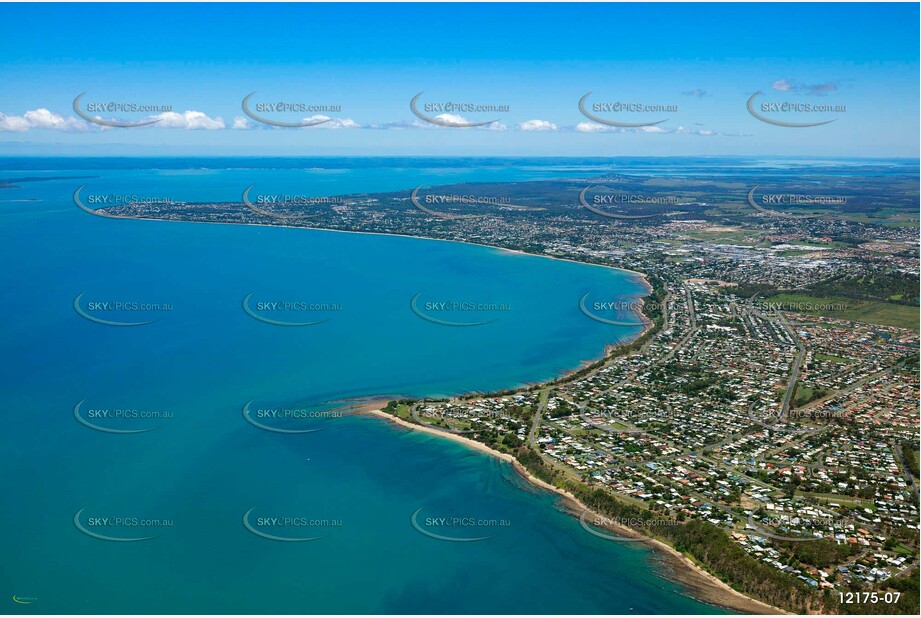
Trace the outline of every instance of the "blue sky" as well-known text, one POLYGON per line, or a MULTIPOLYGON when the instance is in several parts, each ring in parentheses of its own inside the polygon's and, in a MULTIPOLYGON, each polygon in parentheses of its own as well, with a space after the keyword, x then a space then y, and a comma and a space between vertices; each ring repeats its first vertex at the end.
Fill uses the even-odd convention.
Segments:
POLYGON ((5 29, 0 41, 0 154, 124 155, 217 154, 238 155, 522 155, 567 156, 670 155, 788 155, 919 156, 919 8, 917 4, 374 4, 177 4, 3 5, 5 29), (240 106, 244 95, 256 91, 251 103, 276 101, 341 107, 339 112, 260 114, 283 122, 330 119, 313 128, 277 128, 245 117, 240 106), (453 122, 498 121, 480 128, 439 127, 415 117, 409 107, 410 98, 424 90, 420 105, 445 101, 508 106, 504 113, 427 114, 453 122), (128 122, 156 119, 155 125, 141 128, 105 128, 79 118, 72 109, 74 97, 87 91, 82 103, 115 101, 172 107, 170 113, 87 113, 96 119, 128 122), (600 112, 595 115, 616 122, 664 122, 650 127, 618 128, 592 121, 579 112, 578 100, 590 91, 588 104, 618 102, 671 106, 669 112, 600 112), (762 122, 746 111, 746 100, 759 90, 761 103, 829 105, 838 111, 805 113, 765 110, 763 116, 789 122, 836 121, 819 127, 790 128, 762 122))

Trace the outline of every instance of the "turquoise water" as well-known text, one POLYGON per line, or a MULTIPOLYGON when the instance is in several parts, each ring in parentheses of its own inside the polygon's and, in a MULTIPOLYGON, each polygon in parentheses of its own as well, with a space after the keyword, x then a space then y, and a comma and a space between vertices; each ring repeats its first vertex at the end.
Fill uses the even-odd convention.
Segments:
MULTIPOLYGON (((94 175, 98 178, 22 183, 22 189, 0 189, 0 244, 2 255, 4 369, 0 378, 6 424, 0 435, 4 505, 0 512, 0 589, 32 604, 3 603, 8 613, 467 613, 713 613, 719 610, 688 598, 660 576, 647 549, 596 539, 558 509, 554 497, 530 488, 504 463, 436 437, 414 434, 369 417, 262 418, 265 425, 300 433, 266 431, 246 422, 241 409, 251 401, 251 415, 278 408, 322 412, 343 399, 385 395, 431 396, 501 388, 550 378, 600 355, 605 343, 638 334, 639 327, 617 327, 588 319, 577 307, 585 292, 606 300, 634 298, 645 288, 628 273, 453 243, 315 231, 95 218, 76 209, 70 195, 78 184, 187 200, 238 199, 238 188, 260 181, 287 190, 339 193, 402 189, 438 176, 433 169, 381 170, 337 171, 335 181, 288 170, 109 170, 0 173, 0 177, 94 175), (276 326, 245 314, 241 302, 251 292, 251 300, 321 303, 317 311, 254 312, 269 319, 321 322, 307 327, 276 326), (99 418, 94 411, 115 409, 168 413, 158 418, 99 418), (156 303, 160 308, 131 311, 93 308, 93 302, 156 303), (426 305, 445 300, 475 303, 476 311, 443 313, 426 305), (417 510, 424 530, 457 538, 490 538, 464 543, 439 540, 415 530, 410 519, 417 510), (82 293, 78 307, 92 318, 151 324, 111 327, 77 315, 73 300, 82 293), (284 538, 321 538, 302 542, 268 541, 243 526, 246 512, 256 531, 284 538), (77 421, 75 415, 103 429, 144 432, 127 434, 95 430, 77 421), (438 517, 463 518, 465 525, 439 526, 438 517), (429 317, 429 321, 410 310, 413 297, 429 317), (438 319, 484 325, 445 327, 438 319), (119 539, 152 538, 134 542, 103 541, 92 534, 119 539)), ((462 179, 483 179, 470 169, 462 179)))

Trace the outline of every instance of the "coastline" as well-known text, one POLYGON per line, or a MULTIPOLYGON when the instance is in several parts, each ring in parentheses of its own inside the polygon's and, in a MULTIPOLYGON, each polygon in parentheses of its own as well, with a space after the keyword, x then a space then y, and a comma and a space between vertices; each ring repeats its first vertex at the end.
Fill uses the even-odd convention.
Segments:
POLYGON ((647 294, 652 291, 652 287, 649 283, 646 274, 642 272, 609 265, 578 261, 573 259, 529 252, 492 245, 468 241, 386 232, 377 232, 358 230, 345 230, 330 228, 261 223, 246 223, 231 221, 199 221, 191 220, 104 214, 105 209, 85 210, 97 216, 109 219, 144 221, 154 221, 219 225, 233 225, 255 227, 278 228, 367 235, 390 237, 406 238, 429 241, 455 243, 492 249, 513 254, 543 258, 573 263, 583 266, 591 266, 610 269, 630 274, 647 288, 647 294))
MULTIPOLYGON (((627 537, 639 539, 641 543, 654 550, 670 566, 672 579, 689 592, 691 597, 703 602, 742 613, 759 615, 788 614, 785 610, 763 603, 742 594, 694 563, 690 559, 662 541, 643 535, 630 528, 612 523, 605 526, 613 532, 627 537)), ((412 423, 385 412, 377 407, 381 402, 370 403, 362 412, 388 421, 402 428, 448 439, 509 463, 518 474, 531 485, 553 493, 562 498, 561 505, 567 513, 577 518, 585 511, 593 512, 571 493, 535 477, 511 455, 494 450, 482 443, 458 434, 452 434, 429 427, 412 423)))
MULTIPOLYGON (((584 266, 604 268, 629 274, 633 280, 641 284, 645 289, 645 294, 633 297, 645 306, 646 299, 653 290, 646 273, 614 266, 584 262, 573 259, 528 252, 492 245, 460 240, 433 238, 408 234, 345 230, 315 227, 222 221, 194 221, 190 220, 103 214, 104 209, 81 209, 104 218, 137 221, 148 221, 171 222, 213 225, 233 225, 253 227, 280 228, 298 230, 312 230, 316 231, 403 238, 430 241, 453 243, 486 248, 515 255, 534 257, 567 262, 584 266)), ((579 365, 569 370, 564 370, 551 380, 519 384, 502 390, 516 390, 525 389, 548 382, 562 380, 592 364, 606 359, 618 346, 631 343, 645 335, 655 323, 643 313, 642 308, 636 312, 643 325, 642 330, 634 337, 628 340, 605 343, 601 354, 598 358, 582 360, 579 365)), ((488 393, 474 393, 459 395, 483 395, 488 393)))
MULTIPOLYGON (((709 604, 747 614, 789 614, 784 610, 747 597, 694 563, 690 559, 662 541, 643 535, 627 527, 611 523, 605 526, 617 534, 639 539, 641 543, 654 550, 670 567, 670 577, 689 593, 691 597, 709 604)), ((456 442, 509 463, 519 476, 535 487, 551 492, 561 498, 561 506, 571 515, 578 518, 586 510, 591 511, 574 495, 534 476, 511 455, 494 450, 482 443, 464 436, 440 431, 430 427, 414 424, 380 410, 388 401, 368 401, 355 409, 357 415, 368 414, 387 420, 405 429, 442 437, 456 442)), ((596 266, 626 273, 643 285, 647 293, 639 297, 642 303, 653 289, 645 273, 603 264, 596 264, 480 243, 459 240, 432 238, 407 234, 343 230, 301 226, 213 221, 195 221, 98 214, 103 217, 117 219, 213 224, 224 224, 274 228, 303 229, 327 232, 408 238, 421 240, 456 243, 486 248, 507 253, 569 262, 583 266, 596 266)), ((563 379, 589 365, 607 358, 613 350, 625 342, 606 343, 600 358, 584 361, 577 367, 561 373, 555 380, 563 379)), ((633 340, 639 339, 651 329, 655 323, 640 310, 637 314, 643 322, 643 329, 633 340)), ((535 385, 516 386, 506 390, 515 390, 535 385)))

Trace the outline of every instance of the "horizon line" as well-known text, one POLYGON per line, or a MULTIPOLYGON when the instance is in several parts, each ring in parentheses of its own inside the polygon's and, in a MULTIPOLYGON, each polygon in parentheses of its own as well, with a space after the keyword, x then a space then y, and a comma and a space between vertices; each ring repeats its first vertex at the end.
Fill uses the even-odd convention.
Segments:
POLYGON ((921 162, 921 156, 890 155, 884 156, 830 155, 740 154, 704 155, 614 155, 610 156, 598 155, 493 155, 486 154, 466 155, 455 155, 422 154, 404 155, 399 154, 371 155, 347 154, 340 155, 320 154, 251 154, 130 154, 124 155, 114 154, 92 155, 68 154, 6 154, 0 153, 0 158, 35 158, 88 159, 114 158, 123 159, 160 158, 205 158, 222 159, 245 158, 257 159, 262 158, 285 158, 336 159, 349 158, 364 159, 409 158, 430 159, 434 158, 445 159, 576 159, 580 160, 593 159, 603 160, 620 159, 740 159, 756 157, 768 159, 774 158, 797 159, 886 160, 898 159, 921 162))

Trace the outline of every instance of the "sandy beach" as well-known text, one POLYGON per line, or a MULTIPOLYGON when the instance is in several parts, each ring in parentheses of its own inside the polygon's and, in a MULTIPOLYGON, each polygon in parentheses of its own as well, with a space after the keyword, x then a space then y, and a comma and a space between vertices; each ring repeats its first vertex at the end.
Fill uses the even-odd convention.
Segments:
MULTIPOLYGON (((784 610, 750 598, 734 590, 728 585, 696 565, 687 557, 661 541, 644 536, 629 528, 613 524, 605 526, 613 532, 624 536, 640 539, 642 543, 654 549, 671 567, 670 572, 673 578, 690 592, 691 596, 702 601, 738 612, 752 614, 788 614, 784 610)), ((377 400, 365 402, 355 408, 355 413, 373 415, 387 420, 403 428, 446 438, 510 463, 519 475, 534 486, 561 496, 563 508, 577 518, 588 508, 572 494, 533 476, 511 455, 498 452, 473 439, 405 421, 381 410, 389 402, 377 400)), ((455 240, 376 232, 355 231, 299 226, 227 222, 181 221, 189 223, 244 225, 258 227, 284 227, 290 229, 304 229, 331 232, 388 236, 400 236, 440 242, 453 242, 484 247, 509 253, 570 262, 586 266, 595 266, 630 273, 647 288, 647 294, 653 290, 644 273, 602 264, 592 264, 566 258, 531 253, 490 245, 455 240)), ((114 218, 156 221, 176 221, 169 219, 107 215, 99 211, 92 214, 114 218)), ((641 337, 653 326, 653 322, 644 314, 640 312, 644 330, 636 338, 641 337)), ((600 359, 584 361, 580 366, 562 374, 556 379, 561 379, 600 359)), ((602 358, 607 358, 613 349, 624 343, 619 342, 606 345, 602 358)))
MULTIPOLYGON (((653 289, 645 273, 619 267, 578 261, 573 259, 528 252, 480 243, 449 239, 442 239, 406 234, 398 234, 383 232, 355 231, 326 228, 277 224, 249 223, 214 221, 197 221, 106 214, 104 209, 91 210, 77 203, 81 209, 96 215, 112 219, 175 222, 211 225, 238 225, 252 227, 262 227, 309 230, 328 232, 409 238, 420 240, 455 243, 487 248, 514 255, 535 257, 613 270, 627 273, 646 288, 645 295, 637 298, 642 304, 653 289)), ((584 360, 575 368, 561 372, 552 382, 566 379, 570 375, 577 372, 594 363, 607 358, 617 347, 638 339, 647 333, 655 323, 640 310, 637 314, 643 325, 643 330, 629 341, 621 341, 605 344, 601 355, 597 358, 584 360)), ((516 385, 506 390, 524 389, 544 382, 535 382, 516 385)), ((484 393, 469 393, 479 395, 484 393)))
MULTIPOLYGON (((786 611, 750 598, 738 592, 694 563, 687 557, 661 541, 647 537, 629 528, 614 524, 604 526, 613 532, 623 536, 640 539, 642 543, 655 550, 670 567, 670 575, 689 592, 693 598, 738 612, 750 614, 789 614, 786 611)), ((363 411, 368 414, 385 419, 405 429, 442 437, 510 463, 520 476, 536 487, 552 492, 561 497, 561 506, 577 519, 586 510, 595 514, 572 494, 531 475, 513 456, 492 449, 480 442, 460 435, 447 433, 430 427, 415 424, 382 411, 379 402, 368 403, 363 411)))
POLYGON ((202 221, 156 217, 145 217, 141 216, 109 214, 103 209, 89 209, 76 202, 81 209, 94 215, 114 219, 148 221, 158 221, 201 224, 222 225, 236 225, 254 227, 263 227, 308 230, 327 232, 408 238, 430 241, 456 243, 487 248, 518 255, 537 257, 608 269, 628 273, 644 284, 648 291, 652 290, 645 273, 619 267, 580 261, 572 259, 529 252, 481 243, 459 240, 429 237, 410 234, 401 234, 386 232, 378 232, 292 225, 227 221, 202 221))

